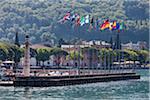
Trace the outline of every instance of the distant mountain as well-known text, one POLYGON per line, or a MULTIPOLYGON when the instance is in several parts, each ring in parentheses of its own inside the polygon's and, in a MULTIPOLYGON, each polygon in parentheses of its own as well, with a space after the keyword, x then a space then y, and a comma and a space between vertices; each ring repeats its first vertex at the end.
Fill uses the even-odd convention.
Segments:
POLYGON ((101 20, 108 18, 111 19, 124 20, 125 24, 127 25, 127 29, 119 34, 122 40, 122 42, 127 42, 131 41, 135 42, 140 41, 146 41, 148 44, 149 26, 149 0, 0 0, 0 40, 3 41, 10 41, 10 42, 14 41, 15 33, 18 30, 20 42, 23 43, 24 39, 24 35, 25 33, 30 34, 30 39, 32 43, 44 42, 48 41, 52 42, 56 42, 61 38, 68 40, 75 38, 79 38, 89 40, 94 39, 98 40, 99 39, 109 41, 110 37, 112 36, 114 37, 117 32, 111 32, 109 31, 101 32, 97 30, 88 31, 88 25, 86 25, 82 27, 77 27, 73 28, 70 22, 66 22, 65 24, 61 24, 57 22, 63 17, 65 13, 69 11, 72 13, 78 13, 81 15, 91 14, 89 15, 94 16, 101 18, 101 20))

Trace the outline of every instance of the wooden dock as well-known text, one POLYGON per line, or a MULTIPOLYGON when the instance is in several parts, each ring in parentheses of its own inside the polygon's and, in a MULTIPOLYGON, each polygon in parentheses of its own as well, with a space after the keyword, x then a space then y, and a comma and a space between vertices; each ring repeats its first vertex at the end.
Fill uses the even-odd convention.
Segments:
POLYGON ((113 74, 101 74, 85 75, 80 75, 64 76, 51 76, 39 77, 35 76, 25 77, 16 77, 15 81, 14 82, 14 86, 19 87, 17 86, 21 87, 19 86, 27 87, 25 86, 34 87, 41 87, 58 86, 64 86, 68 85, 85 84, 90 83, 103 82, 118 81, 122 80, 139 79, 140 79, 140 75, 138 75, 135 73, 117 73, 113 74))

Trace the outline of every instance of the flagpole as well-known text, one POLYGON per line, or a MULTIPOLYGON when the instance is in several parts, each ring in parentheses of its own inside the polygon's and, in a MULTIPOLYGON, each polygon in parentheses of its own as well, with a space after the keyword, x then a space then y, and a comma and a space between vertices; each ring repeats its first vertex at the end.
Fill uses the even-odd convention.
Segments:
POLYGON ((98 49, 96 49, 96 71, 97 75, 99 71, 98 68, 98 64, 99 58, 98 53, 98 49))
POLYGON ((108 62, 109 70, 109 74, 111 71, 111 65, 110 64, 111 60, 110 56, 111 58, 110 54, 111 56, 110 52, 111 53, 109 49, 109 51, 108 55, 109 53, 108 60, 109 58, 108 62))
POLYGON ((79 62, 78 73, 80 76, 80 45, 78 45, 79 53, 78 57, 79 55, 79 60, 78 58, 79 62))
POLYGON ((114 52, 112 48, 112 52, 111 61, 111 65, 112 71, 111 71, 113 74, 113 66, 114 58, 113 60, 114 56, 114 52))
POLYGON ((106 75, 106 51, 104 49, 104 72, 106 75))
POLYGON ((70 73, 71 68, 70 63, 71 57, 70 46, 70 42, 69 45, 69 79, 70 77, 71 71, 70 73))
POLYGON ((89 75, 90 73, 90 64, 91 66, 90 61, 90 45, 89 43, 88 54, 88 61, 89 59, 88 69, 89 75))
POLYGON ((101 54, 102 56, 101 51, 100 49, 100 57, 99 55, 100 59, 99 58, 100 62, 100 69, 99 67, 101 73, 102 71, 102 58, 101 54))

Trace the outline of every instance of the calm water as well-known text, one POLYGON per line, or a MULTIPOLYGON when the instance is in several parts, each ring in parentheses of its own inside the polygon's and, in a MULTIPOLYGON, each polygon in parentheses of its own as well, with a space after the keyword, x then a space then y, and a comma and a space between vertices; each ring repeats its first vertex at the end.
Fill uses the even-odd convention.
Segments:
POLYGON ((116 82, 112 82, 98 83, 82 85, 69 86, 59 87, 38 88, 29 88, 31 89, 26 88, 22 88, 6 87, 0 87, 0 100, 117 100, 148 100, 149 96, 150 96, 149 85, 150 85, 149 80, 150 77, 149 72, 148 70, 138 70, 137 72, 142 76, 140 80, 121 81, 116 82))

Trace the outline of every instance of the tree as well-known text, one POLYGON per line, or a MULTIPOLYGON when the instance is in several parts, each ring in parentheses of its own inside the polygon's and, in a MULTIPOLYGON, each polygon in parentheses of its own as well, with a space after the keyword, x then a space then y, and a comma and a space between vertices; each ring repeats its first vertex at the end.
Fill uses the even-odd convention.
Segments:
POLYGON ((127 53, 126 58, 128 59, 126 60, 133 61, 134 63, 135 66, 135 60, 136 62, 138 60, 138 56, 137 52, 136 52, 132 50, 125 50, 123 51, 127 53))
POLYGON ((0 53, 0 59, 3 60, 12 60, 16 62, 17 64, 20 60, 20 59, 23 55, 23 50, 20 48, 12 44, 6 43, 0 43, 0 50, 1 48, 0 53))
POLYGON ((139 60, 141 64, 145 64, 147 60, 148 62, 149 58, 149 52, 145 50, 139 50, 141 51, 137 51, 138 57, 139 59, 137 60, 139 60))
POLYGON ((59 67, 61 62, 61 60, 60 62, 61 57, 69 55, 68 54, 68 52, 63 50, 59 48, 53 48, 51 51, 53 56, 54 55, 56 57, 55 61, 57 66, 59 67))
POLYGON ((36 55, 36 59, 39 65, 39 61, 42 61, 43 62, 42 66, 44 66, 44 61, 49 60, 50 52, 50 50, 48 49, 42 48, 40 48, 36 50, 37 54, 36 55))
POLYGON ((65 40, 62 38, 60 39, 59 39, 58 43, 58 47, 61 47, 61 45, 66 44, 65 40))
POLYGON ((5 49, 0 47, 0 60, 4 61, 5 60, 7 59, 7 53, 8 53, 6 49, 5 51, 5 49))
POLYGON ((56 37, 54 33, 44 32, 40 37, 43 42, 50 42, 52 45, 53 43, 56 39, 56 37))
POLYGON ((16 44, 19 48, 20 46, 18 34, 18 32, 16 32, 15 42, 15 46, 16 44))
POLYGON ((80 55, 78 51, 72 51, 71 53, 70 51, 70 55, 69 53, 71 60, 74 60, 83 59, 83 56, 80 52, 80 55))
POLYGON ((15 64, 14 68, 13 69, 15 73, 17 68, 18 68, 18 64, 20 61, 21 57, 23 57, 23 49, 22 49, 17 46, 13 46, 12 48, 13 52, 14 56, 13 54, 13 59, 15 63, 15 64))
POLYGON ((104 63, 107 67, 108 65, 111 66, 112 66, 113 62, 114 62, 117 55, 117 51, 112 49, 109 49, 103 48, 99 50, 99 54, 98 54, 100 59, 101 59, 102 62, 101 62, 104 67, 104 63), (109 65, 109 64, 110 64, 111 65, 109 65))
POLYGON ((0 43, 0 60, 4 61, 5 60, 7 59, 8 52, 7 45, 4 43, 0 43))
POLYGON ((82 49, 82 54, 86 56, 87 56, 88 64, 89 62, 89 67, 95 67, 97 65, 98 61, 98 50, 96 48, 92 47, 87 47, 82 49))
MULTIPOLYGON (((86 39, 102 39, 106 40, 108 35, 109 34, 99 34, 99 31, 92 31, 93 34, 89 34, 90 32, 86 30, 88 25, 82 26, 78 31, 75 27, 75 29, 72 28, 69 21, 66 22, 68 23, 63 24, 59 24, 58 21, 63 18, 66 12, 71 10, 71 12, 71 13, 76 12, 82 16, 89 14, 93 16, 99 16, 103 21, 104 17, 107 17, 111 20, 122 20, 129 19, 125 21, 128 27, 125 32, 127 34, 124 39, 126 41, 134 39, 136 41, 138 41, 133 38, 139 38, 137 39, 142 40, 140 36, 144 37, 147 42, 148 42, 149 23, 149 3, 144 0, 137 0, 131 3, 130 0, 78 0, 74 0, 75 4, 72 10, 71 9, 70 6, 72 6, 72 2, 68 0, 55 0, 55 3, 54 1, 46 0, 44 2, 33 0, 18 1, 6 0, 1 0, 0 5, 1 9, 0 10, 1 15, 0 18, 0 28, 1 26, 0 33, 0 38, 4 39, 5 41, 8 37, 10 41, 15 36, 11 30, 12 28, 16 28, 19 29, 20 43, 24 41, 23 37, 24 33, 23 28, 25 28, 26 32, 31 34, 31 38, 32 42, 37 43, 41 42, 41 40, 44 41, 39 36, 43 37, 43 33, 47 33, 51 34, 51 32, 56 34, 57 37, 69 38, 70 41, 70 37, 78 37, 86 39), (136 20, 138 20, 138 23, 136 23, 136 20), (142 18, 142 23, 141 24, 141 20, 142 18), (146 23, 143 22, 144 20, 146 23)), ((111 32, 114 33, 115 31, 111 32)), ((48 40, 47 38, 46 41, 48 40)))

